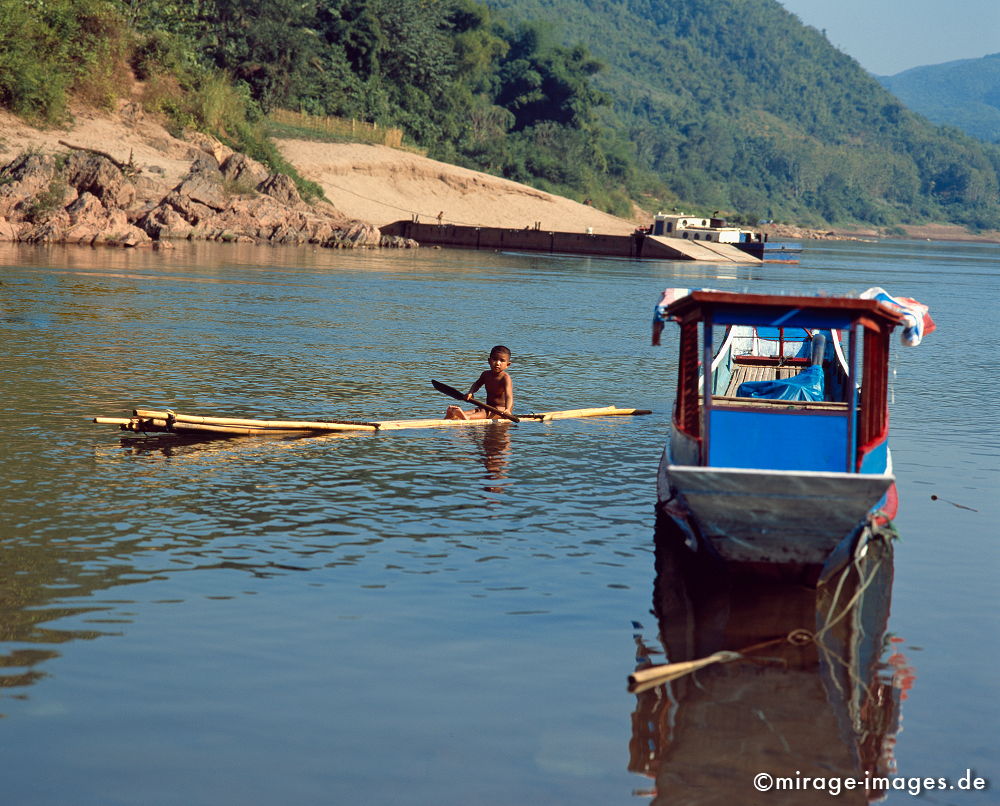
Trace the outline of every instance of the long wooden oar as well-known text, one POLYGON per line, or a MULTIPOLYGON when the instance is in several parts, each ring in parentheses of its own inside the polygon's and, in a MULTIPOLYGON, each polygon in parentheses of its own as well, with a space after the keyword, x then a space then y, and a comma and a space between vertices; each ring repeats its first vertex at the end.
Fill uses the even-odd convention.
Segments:
POLYGON ((470 402, 484 410, 516 423, 520 422, 520 418, 512 414, 506 413, 490 405, 467 396, 456 389, 438 381, 432 379, 431 383, 436 390, 454 399, 465 402, 470 402))

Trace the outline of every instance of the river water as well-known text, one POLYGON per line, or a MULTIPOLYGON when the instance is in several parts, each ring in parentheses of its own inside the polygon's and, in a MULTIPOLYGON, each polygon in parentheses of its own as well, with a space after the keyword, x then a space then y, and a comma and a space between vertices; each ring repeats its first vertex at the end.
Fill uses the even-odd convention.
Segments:
MULTIPOLYGON (((995 373, 1000 246, 975 244, 810 242, 799 264, 742 267, 434 250, 364 253, 195 245, 162 252, 0 246, 0 487, 0 792, 10 806, 265 804, 460 804, 803 803, 804 796, 753 789, 752 726, 699 723, 696 708, 715 707, 712 669, 655 693, 657 709, 625 687, 642 646, 675 660, 653 590, 672 592, 654 535, 655 468, 668 428, 677 343, 670 328, 660 348, 649 346, 651 309, 668 284, 762 292, 857 293, 874 284, 930 304, 939 329, 916 349, 895 348, 892 446, 901 500, 893 574, 878 589, 891 614, 874 634, 895 712, 879 752, 898 776, 960 779, 969 769, 990 787, 926 792, 927 803, 993 804, 999 782, 996 668, 1000 424, 995 373), (294 439, 248 438, 189 443, 131 436, 89 421, 95 415, 123 416, 136 406, 235 416, 383 419, 438 416, 450 402, 429 386, 432 377, 463 389, 477 376, 496 342, 510 346, 518 411, 613 405, 653 409, 652 416, 294 439)), ((776 776, 814 767, 843 738, 825 734, 760 760, 776 776)), ((784 728, 753 693, 722 692, 776 735, 784 728)), ((778 703, 801 715, 816 707, 791 691, 778 703)), ((768 667, 767 691, 791 679, 768 667)), ((908 803, 914 795, 895 790, 885 802, 908 803)))

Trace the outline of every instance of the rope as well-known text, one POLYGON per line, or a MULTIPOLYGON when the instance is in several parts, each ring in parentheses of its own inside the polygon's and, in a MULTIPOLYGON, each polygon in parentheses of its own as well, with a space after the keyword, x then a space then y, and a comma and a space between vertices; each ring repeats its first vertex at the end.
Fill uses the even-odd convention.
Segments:
MULTIPOLYGON (((822 627, 816 633, 804 628, 796 628, 783 636, 763 641, 743 648, 737 651, 720 651, 701 659, 648 667, 637 671, 629 676, 629 692, 639 693, 695 672, 711 664, 730 662, 736 660, 766 661, 766 658, 752 658, 747 655, 766 648, 787 643, 793 646, 802 647, 812 643, 832 667, 835 661, 846 669, 854 684, 864 687, 864 682, 858 678, 857 673, 844 660, 822 643, 823 636, 847 615, 867 589, 872 585, 882 565, 880 559, 866 578, 859 565, 861 557, 855 556, 852 566, 862 582, 837 615, 833 615, 849 572, 842 573, 822 627)), ((839 681, 834 677, 833 682, 843 694, 839 681)))

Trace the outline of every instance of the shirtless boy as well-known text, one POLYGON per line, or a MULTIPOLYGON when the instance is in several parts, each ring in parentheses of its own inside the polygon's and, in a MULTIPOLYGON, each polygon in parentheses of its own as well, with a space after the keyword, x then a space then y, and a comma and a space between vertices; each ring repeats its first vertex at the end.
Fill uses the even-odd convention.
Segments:
MULTIPOLYGON (((483 372, 470 388, 465 400, 471 400, 474 394, 484 385, 487 393, 486 403, 508 414, 512 413, 514 398, 512 380, 506 370, 511 362, 511 352, 506 346, 496 345, 490 352, 488 361, 490 369, 483 372)), ((445 419, 484 419, 493 416, 484 409, 477 408, 468 412, 457 406, 449 406, 445 414, 445 419)))

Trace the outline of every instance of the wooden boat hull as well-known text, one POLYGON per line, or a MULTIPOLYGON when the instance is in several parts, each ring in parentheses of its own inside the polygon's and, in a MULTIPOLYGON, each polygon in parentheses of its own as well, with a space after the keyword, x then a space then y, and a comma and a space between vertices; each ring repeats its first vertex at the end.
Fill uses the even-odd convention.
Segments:
POLYGON ((857 473, 747 469, 673 464, 666 450, 658 471, 658 498, 662 512, 671 518, 685 534, 689 548, 702 551, 747 571, 775 577, 802 578, 813 582, 848 561, 862 532, 874 524, 875 514, 896 481, 891 473, 857 473))
MULTIPOLYGON (((192 415, 167 410, 135 409, 131 417, 95 417, 92 422, 119 426, 121 430, 139 433, 175 433, 208 438, 215 437, 274 435, 282 436, 303 435, 366 433, 431 428, 474 427, 507 422, 498 418, 473 420, 423 419, 372 421, 332 421, 316 420, 306 421, 216 417, 192 415)), ((563 419, 610 416, 628 416, 651 414, 649 410, 607 406, 592 408, 554 411, 519 416, 522 422, 546 422, 563 419)))

